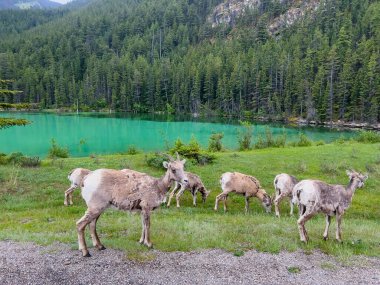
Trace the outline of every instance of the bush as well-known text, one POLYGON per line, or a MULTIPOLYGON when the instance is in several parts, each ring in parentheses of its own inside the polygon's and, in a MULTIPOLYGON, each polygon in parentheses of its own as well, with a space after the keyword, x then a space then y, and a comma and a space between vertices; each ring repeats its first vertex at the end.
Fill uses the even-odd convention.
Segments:
POLYGON ((312 141, 303 133, 300 133, 299 136, 298 142, 295 143, 295 146, 303 147, 310 146, 312 145, 312 141))
POLYGON ((139 151, 134 145, 130 145, 132 146, 129 146, 126 152, 126 154, 131 155, 135 155, 139 153, 139 151))
POLYGON ((210 152, 217 152, 222 151, 223 147, 223 146, 221 141, 224 136, 224 134, 222 133, 214 133, 210 136, 209 140, 208 149, 210 152))
POLYGON ((287 137, 286 133, 284 129, 282 134, 275 138, 273 138, 273 134, 270 128, 266 126, 265 135, 265 139, 260 135, 259 134, 258 139, 254 146, 254 148, 259 149, 273 147, 285 147, 286 143, 287 137))
POLYGON ((20 152, 14 152, 16 153, 12 153, 7 156, 7 162, 11 164, 18 164, 20 165, 25 156, 20 152))
POLYGON ((183 156, 189 159, 197 159, 197 158, 201 151, 201 148, 199 143, 193 135, 190 140, 188 145, 184 144, 179 138, 176 140, 173 148, 171 148, 169 152, 173 155, 174 155, 177 151, 180 156, 183 156))
POLYGON ((41 164, 40 158, 37 156, 35 157, 24 157, 21 161, 21 166, 24 167, 39 167, 41 164))
POLYGON ((185 158, 191 161, 192 163, 197 164, 203 165, 208 163, 212 163, 215 159, 215 156, 212 155, 207 153, 203 152, 199 143, 193 135, 190 140, 188 145, 185 144, 178 138, 175 143, 173 148, 170 149, 170 154, 173 155, 177 152, 180 156, 185 158))
POLYGON ((356 141, 364 143, 379 143, 380 141, 380 133, 376 131, 360 131, 358 135, 355 139, 356 139, 356 141))
POLYGON ((251 143, 253 132, 253 128, 250 122, 246 121, 240 121, 240 126, 241 124, 242 128, 238 130, 238 135, 239 151, 248 150, 251 148, 251 143))
POLYGON ((7 158, 5 153, 0 153, 0 165, 4 165, 7 164, 7 158))
POLYGON ((56 142, 55 139, 52 139, 51 142, 51 146, 48 152, 48 158, 53 158, 51 159, 60 158, 65 158, 69 157, 69 152, 67 148, 60 147, 56 142))
POLYGON ((40 166, 41 162, 39 157, 29 157, 25 156, 20 152, 15 152, 7 156, 4 154, 0 154, 0 164, 10 164, 19 165, 23 167, 35 167, 40 166))
POLYGON ((152 155, 146 155, 145 158, 147 165, 148 165, 155 168, 159 168, 159 169, 163 168, 163 162, 168 160, 168 157, 163 153, 162 153, 157 152, 152 155))
POLYGON ((320 146, 325 145, 325 142, 322 140, 318 140, 320 141, 316 141, 315 144, 316 146, 320 146))

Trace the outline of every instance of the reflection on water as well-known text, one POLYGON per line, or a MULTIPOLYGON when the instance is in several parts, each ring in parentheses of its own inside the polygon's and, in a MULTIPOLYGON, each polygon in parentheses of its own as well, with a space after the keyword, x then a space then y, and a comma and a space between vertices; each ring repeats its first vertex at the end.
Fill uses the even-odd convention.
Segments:
MULTIPOLYGON (((15 117, 22 118, 32 121, 32 124, 22 127, 16 127, 0 130, 0 152, 8 153, 20 151, 27 155, 37 155, 43 157, 47 154, 51 140, 54 138, 60 146, 64 146, 69 148, 71 156, 87 156, 92 153, 103 154, 108 153, 125 152, 131 144, 139 149, 151 151, 164 149, 167 142, 173 143, 178 137, 187 143, 193 134, 203 147, 207 147, 209 136, 214 132, 220 132, 224 133, 223 143, 226 148, 237 149, 237 137, 238 129, 241 128, 237 119, 218 118, 214 117, 206 118, 196 118, 188 116, 172 116, 152 114, 135 115, 127 113, 118 113, 114 114, 100 113, 66 114, 34 113, 0 113, 0 117, 15 117)), ((313 140, 322 140, 330 142, 342 136, 347 137, 352 137, 356 133, 348 130, 341 131, 318 127, 295 127, 274 123, 262 123, 252 122, 254 126, 254 140, 260 135, 265 137, 265 129, 269 127, 274 137, 286 131, 287 141, 295 141, 301 131, 313 140)))

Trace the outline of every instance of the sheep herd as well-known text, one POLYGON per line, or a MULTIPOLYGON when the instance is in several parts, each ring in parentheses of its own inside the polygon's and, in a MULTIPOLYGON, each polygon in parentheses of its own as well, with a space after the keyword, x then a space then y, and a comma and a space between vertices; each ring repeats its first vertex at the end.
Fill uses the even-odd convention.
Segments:
MULTIPOLYGON (((141 211, 142 223, 142 234, 139 242, 149 247, 153 246, 150 240, 150 215, 152 211, 167 201, 168 208, 172 198, 176 195, 177 207, 180 207, 180 197, 187 188, 193 196, 193 205, 196 206, 196 195, 200 192, 204 203, 210 192, 203 184, 199 176, 183 170, 186 160, 180 160, 178 154, 176 159, 169 156, 169 161, 162 163, 167 170, 164 176, 160 178, 155 178, 147 174, 128 169, 119 170, 101 169, 93 171, 82 168, 77 168, 70 172, 68 178, 71 183, 70 188, 66 190, 64 204, 69 205, 73 204, 72 193, 76 188, 81 188, 82 195, 87 205, 87 210, 82 218, 77 221, 78 240, 79 248, 85 257, 90 256, 84 236, 85 227, 89 225, 93 246, 100 250, 105 249, 97 234, 96 227, 96 222, 105 209, 112 205, 121 210, 128 211, 141 211), (167 192, 174 182, 173 191, 167 192)), ((355 189, 362 187, 368 175, 351 170, 347 170, 349 181, 348 186, 336 185, 331 185, 318 180, 305 180, 299 181, 293 176, 284 173, 277 175, 274 179, 275 197, 271 198, 261 186, 259 181, 255 177, 237 172, 227 172, 221 175, 220 181, 222 192, 216 197, 214 210, 217 210, 221 199, 224 204, 224 211, 227 210, 226 199, 231 192, 245 196, 245 211, 248 212, 250 197, 258 197, 267 213, 271 211, 272 202, 274 203, 276 216, 280 217, 279 204, 282 199, 288 198, 291 206, 290 214, 293 215, 293 205, 297 203, 299 211, 299 217, 297 221, 301 241, 307 242, 309 238, 304 224, 315 215, 320 212, 326 215, 326 227, 322 238, 327 240, 331 217, 336 216, 336 240, 341 242, 341 220, 346 209, 350 206, 355 189)))

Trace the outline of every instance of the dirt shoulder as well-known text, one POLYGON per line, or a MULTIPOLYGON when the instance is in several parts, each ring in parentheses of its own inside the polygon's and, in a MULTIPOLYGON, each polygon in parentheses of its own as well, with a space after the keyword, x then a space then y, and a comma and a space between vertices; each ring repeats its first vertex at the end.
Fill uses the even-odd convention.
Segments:
POLYGON ((306 254, 300 251, 291 253, 285 252, 276 255, 251 251, 247 252, 242 256, 238 257, 221 250, 209 250, 198 252, 182 252, 166 253, 154 250, 149 252, 149 260, 142 262, 133 261, 128 259, 123 251, 109 249, 102 251, 90 250, 93 255, 91 258, 83 258, 79 251, 73 250, 67 245, 57 244, 45 247, 36 245, 32 243, 23 243, 8 241, 0 241, 0 284, 149 284, 293 284, 380 284, 380 258, 354 257, 348 265, 341 264, 333 257, 317 252, 306 254))

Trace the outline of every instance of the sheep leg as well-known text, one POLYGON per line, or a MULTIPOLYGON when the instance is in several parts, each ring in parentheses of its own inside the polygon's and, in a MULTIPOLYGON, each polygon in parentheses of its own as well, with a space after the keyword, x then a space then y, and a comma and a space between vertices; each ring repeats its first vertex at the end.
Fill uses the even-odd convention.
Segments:
POLYGON ((275 209, 275 211, 276 217, 280 217, 279 206, 280 201, 286 196, 282 194, 280 192, 279 190, 278 192, 275 192, 277 193, 275 194, 280 193, 278 196, 277 195, 274 201, 275 209))
POLYGON ((167 205, 167 207, 171 207, 170 206, 171 201, 174 196, 176 191, 180 188, 180 184, 177 182, 175 182, 175 185, 173 189, 170 193, 167 205))
POLYGON ((71 186, 70 188, 65 191, 65 195, 64 204, 66 206, 71 205, 73 204, 72 197, 72 193, 76 188, 76 186, 71 186), (68 202, 68 197, 70 200, 70 202, 68 202))
POLYGON ((198 190, 197 189, 193 191, 192 190, 193 202, 193 206, 196 207, 197 199, 197 194, 198 190))
POLYGON ((227 198, 228 192, 222 192, 221 194, 217 195, 215 202, 215 205, 214 210, 217 211, 218 209, 218 205, 220 200, 225 198, 226 196, 227 198))
POLYGON ((142 224, 142 235, 139 242, 142 244, 143 244, 150 248, 152 247, 152 243, 150 241, 150 211, 148 210, 144 210, 141 212, 142 224))
POLYGON ((176 198, 177 208, 181 207, 180 206, 180 198, 186 189, 186 186, 185 185, 181 185, 181 187, 177 194, 176 193, 176 198))
POLYGON ((299 230, 300 236, 300 240, 303 242, 307 243, 308 239, 308 235, 305 227, 305 223, 313 217, 316 213, 311 211, 307 208, 305 213, 299 218, 297 222, 299 230))
POLYGON ((225 214, 227 210, 227 196, 228 198, 227 194, 223 199, 224 210, 225 214))
POLYGON ((292 199, 290 199, 290 215, 293 216, 294 212, 294 205, 292 201, 292 199))
POLYGON ((97 248, 98 250, 102 250, 106 249, 102 243, 101 243, 96 230, 96 224, 98 220, 100 215, 99 216, 95 218, 95 219, 91 221, 89 226, 90 230, 91 237, 93 242, 93 246, 97 248))
POLYGON ((83 257, 90 257, 89 251, 88 251, 85 239, 84 230, 85 232, 85 227, 90 223, 98 216, 99 216, 101 212, 99 213, 94 213, 89 209, 88 208, 85 214, 81 219, 77 221, 76 226, 77 226, 78 240, 79 250, 83 251, 82 252, 83 257))
POLYGON ((336 216, 336 239, 338 242, 342 242, 341 233, 341 228, 342 214, 337 213, 336 216))
POLYGON ((326 225, 325 230, 323 236, 324 240, 326 241, 328 238, 328 234, 329 228, 331 221, 331 216, 327 215, 326 216, 326 225))
POLYGON ((245 212, 247 215, 249 208, 249 197, 247 196, 245 196, 245 212))

